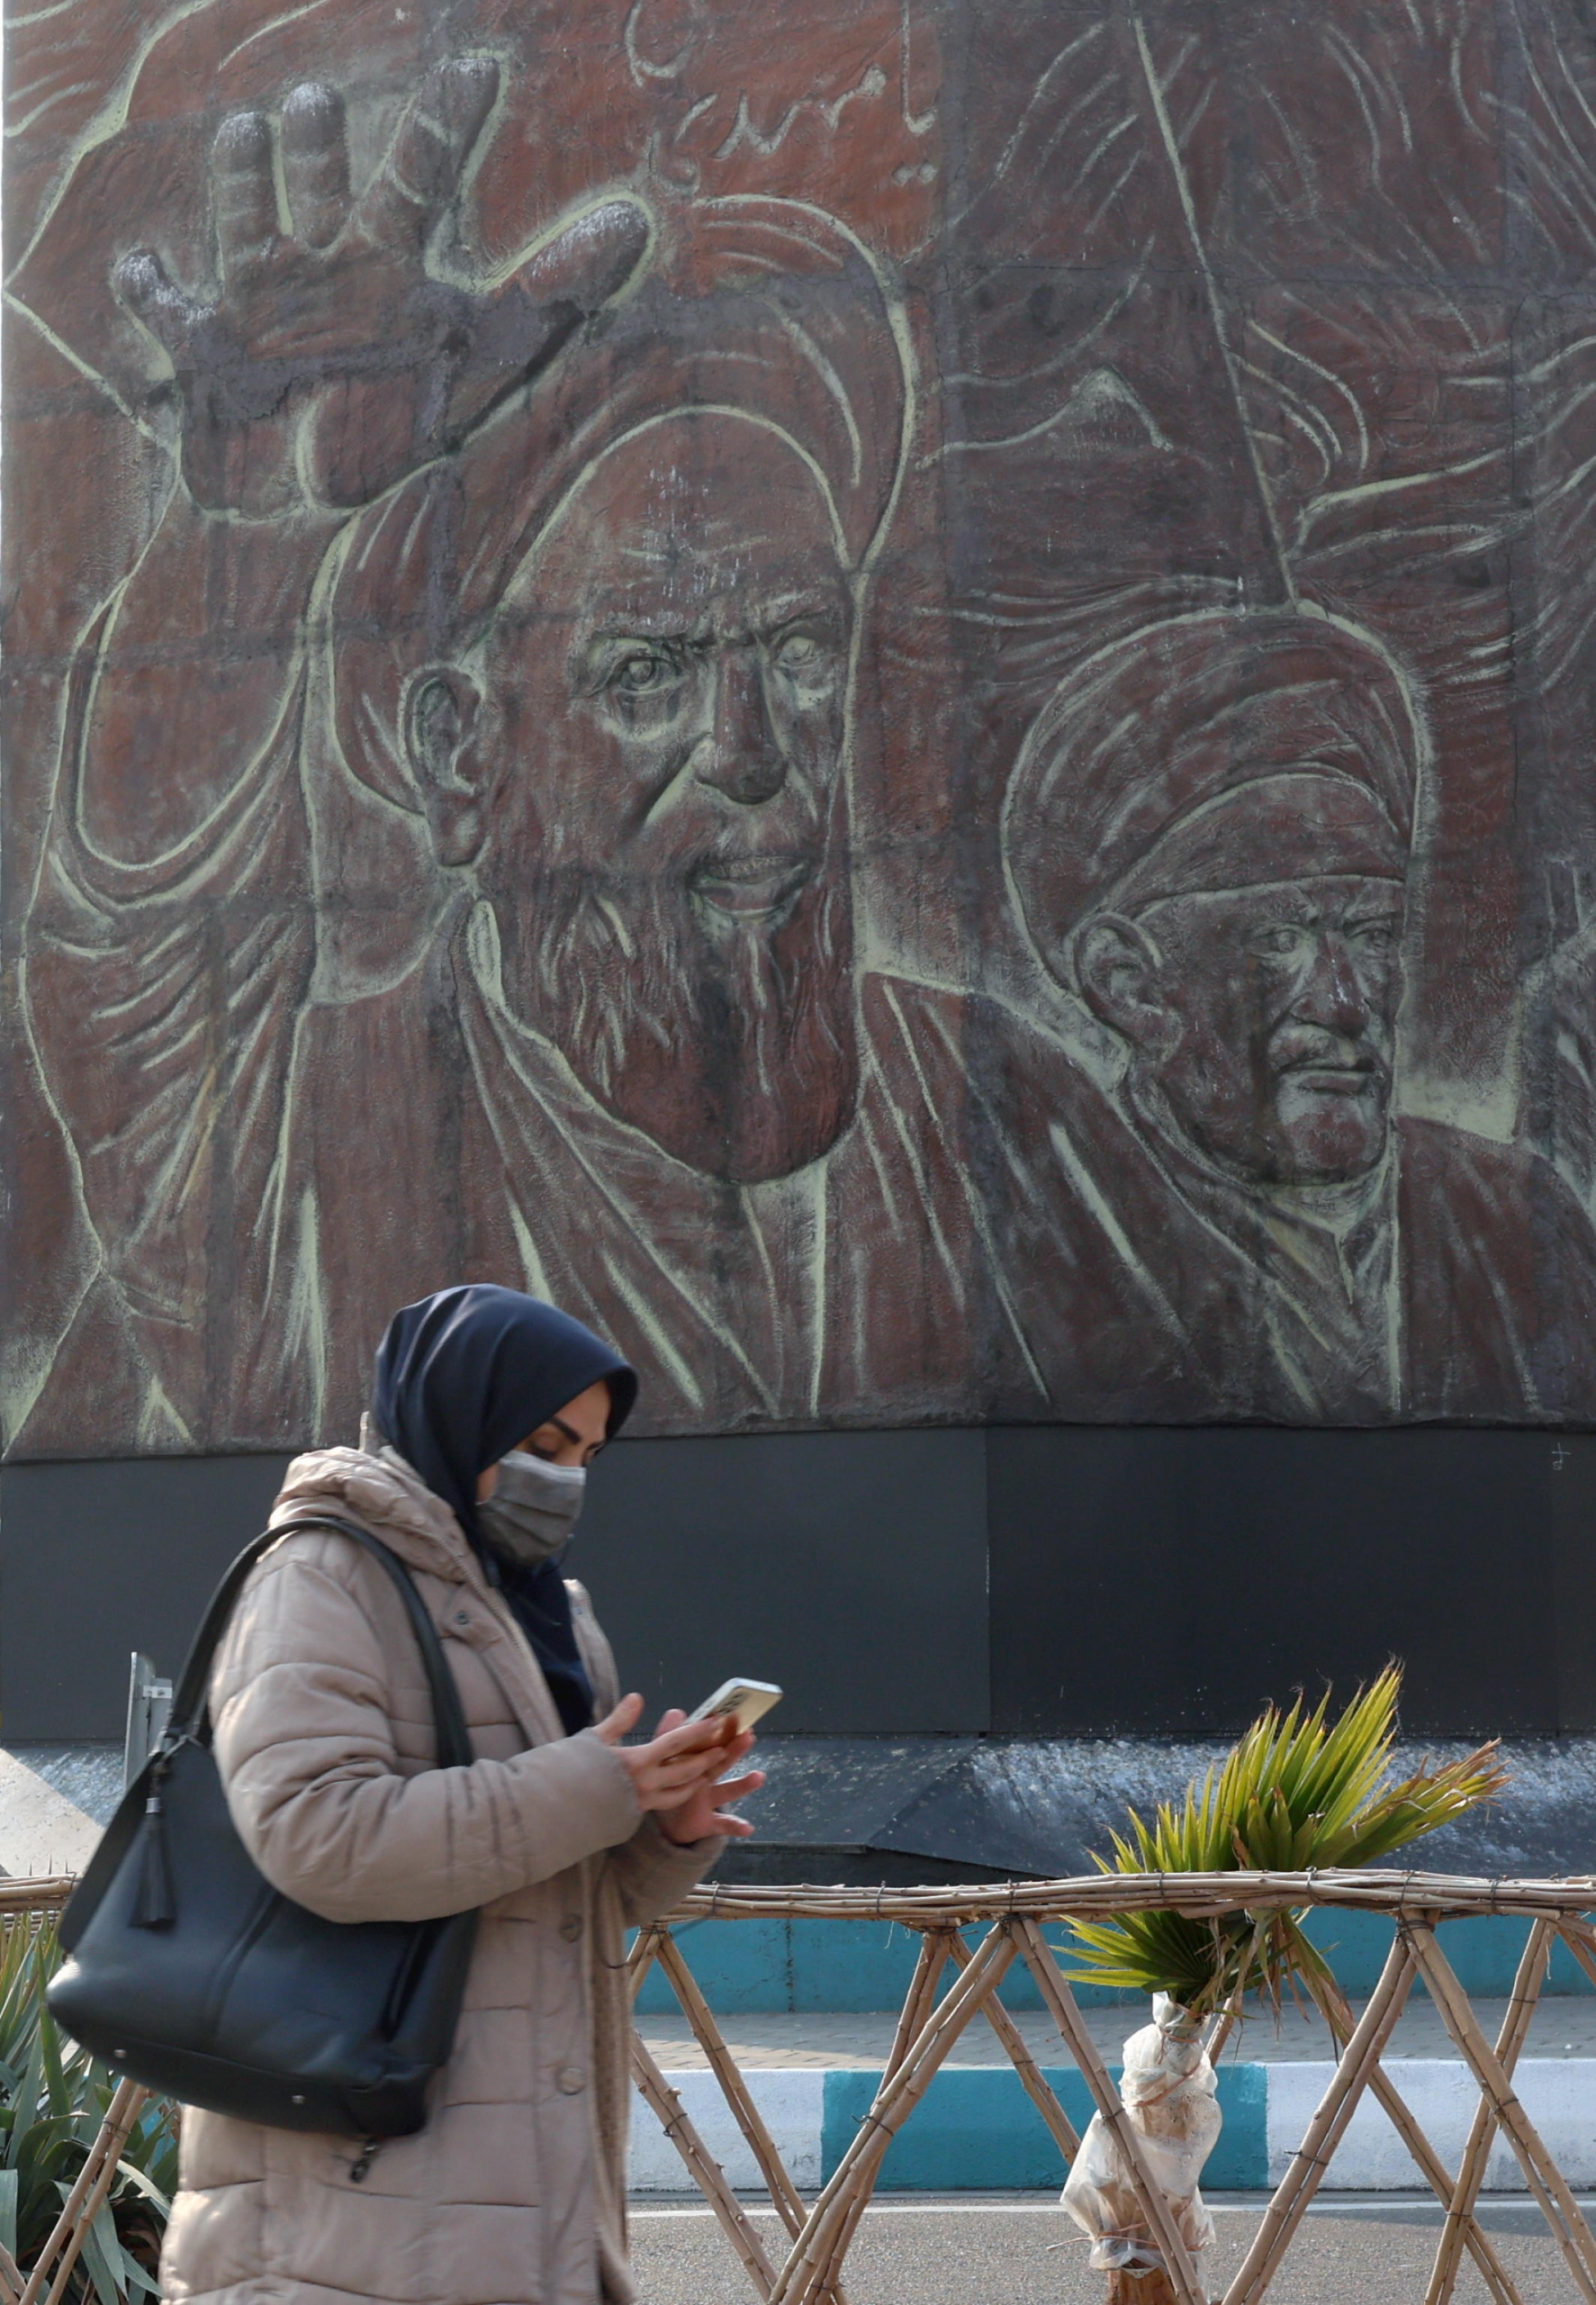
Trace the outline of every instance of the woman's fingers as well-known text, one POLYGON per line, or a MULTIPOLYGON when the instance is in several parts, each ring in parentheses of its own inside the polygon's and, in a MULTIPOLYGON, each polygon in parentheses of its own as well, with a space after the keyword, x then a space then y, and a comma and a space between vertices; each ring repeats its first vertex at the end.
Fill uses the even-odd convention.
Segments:
POLYGON ((604 1719, 594 1724, 595 1732, 607 1745, 618 1745, 636 1725, 643 1712, 644 1701, 640 1694, 631 1693, 622 1698, 604 1719))
POLYGON ((719 1757, 690 1754, 667 1758, 644 1759, 638 1773, 639 1781, 665 1789, 673 1789, 679 1796, 700 1785, 717 1783, 720 1773, 719 1757))
POLYGON ((744 1758, 754 1741, 750 1731, 729 1737, 722 1737, 706 1744, 674 1749, 668 1739, 657 1738, 645 1751, 666 1772, 671 1782, 690 1784, 695 1782, 717 1783, 730 1768, 744 1758))
POLYGON ((730 1741, 727 1732, 732 1724, 725 1720, 691 1722, 683 1720, 679 1726, 656 1735, 647 1749, 663 1758, 687 1751, 715 1752, 724 1755, 730 1741))
POLYGON ((680 1846, 689 1846, 709 1838, 739 1839, 752 1837, 755 1828, 732 1812, 715 1812, 699 1816, 690 1821, 672 1819, 667 1821, 665 1829, 669 1837, 680 1846))
POLYGON ((719 1799, 718 1788, 714 1781, 702 1778, 651 1778, 635 1780, 635 1790, 640 1805, 645 1809, 681 1812, 699 1804, 707 1805, 719 1799))
MULTIPOLYGON (((727 1769, 743 1758, 754 1741, 751 1732, 738 1732, 731 1720, 688 1722, 675 1707, 663 1716, 656 1736, 645 1746, 629 1748, 621 1754, 640 1804, 646 1810, 674 1810, 713 1789, 717 1797, 738 1797, 764 1781, 756 1772, 722 1796, 718 1786, 727 1769)), ((639 1719, 643 1701, 635 1693, 623 1700, 596 1728, 596 1733, 612 1746, 619 1744, 639 1719)))
POLYGON ((681 1726, 686 1722, 687 1715, 681 1708, 669 1708, 660 1718, 654 1732, 656 1740, 681 1726))
POLYGON ((729 1805, 758 1791, 767 1780, 762 1771, 752 1771, 737 1778, 718 1782, 715 1788, 717 1800, 723 1804, 729 1805))

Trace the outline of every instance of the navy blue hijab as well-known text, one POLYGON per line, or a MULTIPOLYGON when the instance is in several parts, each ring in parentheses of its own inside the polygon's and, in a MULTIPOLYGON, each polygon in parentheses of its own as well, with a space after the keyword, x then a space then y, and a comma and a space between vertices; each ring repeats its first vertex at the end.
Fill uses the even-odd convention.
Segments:
POLYGON ((400 1310, 390 1323, 377 1354, 373 1418, 385 1439, 453 1511, 491 1579, 499 1586, 536 1652, 568 1734, 591 1725, 594 1696, 575 1639, 568 1595, 560 1565, 551 1560, 526 1568, 503 1561, 486 1546, 476 1516, 477 1477, 600 1378, 610 1387, 609 1435, 618 1433, 635 1404, 638 1381, 631 1368, 584 1325, 549 1304, 489 1283, 447 1288, 400 1310))

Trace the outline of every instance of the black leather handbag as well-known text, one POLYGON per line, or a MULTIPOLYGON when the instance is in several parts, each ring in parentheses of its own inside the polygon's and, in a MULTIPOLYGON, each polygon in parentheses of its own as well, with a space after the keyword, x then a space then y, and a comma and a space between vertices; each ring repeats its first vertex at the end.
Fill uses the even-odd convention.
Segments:
MULTIPOLYGON (((320 1917, 274 1889, 253 1864, 231 1821, 212 1749, 207 1693, 212 1658, 241 1584, 259 1556, 286 1532, 279 1528, 255 1540, 230 1566, 213 1597, 184 1668, 166 1735, 124 1797, 63 1914, 59 1939, 67 1957, 48 1987, 49 2008, 67 2032, 116 2070, 181 2102, 267 2126, 377 2139, 412 2133, 425 2124, 427 2084, 451 2052, 477 1923, 474 1911, 425 1921, 340 1923, 320 1917)), ((390 1549, 353 1522, 323 1516, 292 1525, 334 1528, 379 1559, 403 1600, 421 1651, 434 1710, 438 1767, 469 1764, 473 1757, 457 1689, 435 1630, 409 1573, 390 1549)))

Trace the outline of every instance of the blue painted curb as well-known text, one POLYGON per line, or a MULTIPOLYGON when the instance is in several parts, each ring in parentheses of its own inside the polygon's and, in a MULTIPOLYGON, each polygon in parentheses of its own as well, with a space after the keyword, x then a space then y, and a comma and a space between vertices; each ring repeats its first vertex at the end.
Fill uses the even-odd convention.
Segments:
MULTIPOLYGON (((942 2192, 1051 2190, 1062 2183, 1062 2159, 1011 2066, 943 2067, 888 2148, 880 2181, 888 2190, 942 2192)), ((1218 2074, 1223 2130, 1203 2180, 1213 2191, 1258 2192, 1284 2175, 1335 2072, 1329 2062, 1226 2063, 1218 2074)), ((747 2066, 744 2069, 753 2097, 796 2184, 815 2191, 832 2175, 858 2131, 880 2082, 879 2069, 747 2066)), ((1579 2191, 1596 2190, 1596 2056, 1523 2057, 1515 2072, 1515 2092, 1567 2181, 1579 2191)), ((1459 2060, 1432 2057, 1390 2061, 1386 2070, 1443 2163, 1457 2166, 1479 2103, 1478 2084, 1459 2060)), ((1421 2180, 1410 2152, 1378 2104, 1367 2094, 1359 2102, 1324 2177, 1330 2192, 1388 2192, 1413 2189, 1421 2180)), ((711 2071, 677 2068, 668 2077, 708 2150, 737 2188, 759 2190, 761 2173, 711 2071)), ((691 2193, 696 2183, 659 2122, 639 2101, 634 2105, 630 2183, 638 2192, 691 2193)), ((1091 2109, 1084 2084, 1072 2068, 1049 2068, 1048 2078, 1078 2131, 1085 2129, 1091 2109)), ((1487 2166, 1486 2192, 1522 2192, 1523 2178, 1510 2147, 1498 2138, 1487 2166)))
MULTIPOLYGON (((915 2191, 1036 2189, 1062 2184, 1065 2172, 1057 2146, 1012 2068, 943 2067, 887 2151, 879 2182, 884 2188, 915 2191)), ((1221 2069, 1218 2099, 1225 2120, 1221 2138, 1204 2174, 1204 2184, 1216 2191, 1263 2189, 1268 2180, 1267 2066, 1237 2064, 1221 2069)), ((822 2155, 823 2182, 830 2178, 868 2111, 882 2080, 880 2070, 829 2068, 825 2075, 822 2155)), ((1077 2132, 1083 2131, 1095 2108, 1085 2084, 1074 2067, 1043 2069, 1077 2132)))

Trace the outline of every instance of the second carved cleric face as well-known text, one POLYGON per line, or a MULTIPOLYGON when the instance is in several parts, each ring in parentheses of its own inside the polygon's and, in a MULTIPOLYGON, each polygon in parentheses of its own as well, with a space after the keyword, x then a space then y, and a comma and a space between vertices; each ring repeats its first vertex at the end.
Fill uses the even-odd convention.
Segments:
POLYGON ((1010 879, 1038 956, 1123 1044, 1138 1117, 1244 1182, 1327 1187, 1368 1174, 1386 1149, 1402 984, 1402 939, 1415 792, 1425 752, 1421 726, 1399 673, 1363 633, 1297 608, 1249 613, 1216 611, 1170 619, 1106 650, 1059 686, 1026 742, 1009 798, 1005 829, 1010 879))
POLYGON ((583 1082, 612 1109, 695 1167, 744 1181, 790 1171, 825 1150, 843 1125, 853 1097, 852 946, 843 773, 852 603, 826 498, 805 461, 774 433, 738 418, 700 416, 648 428, 597 464, 508 593, 485 648, 484 739, 500 757, 477 871, 498 920, 505 996, 522 1019, 550 1033, 583 1082))
POLYGON ((1384 1151, 1392 1084, 1396 1014, 1402 993, 1401 946, 1404 894, 1400 879, 1331 873, 1280 884, 1185 895, 1150 907, 1140 921, 1159 954, 1159 995, 1172 1030, 1150 1068, 1183 1130, 1207 1156, 1239 1175, 1290 1185, 1337 1183, 1367 1173, 1384 1151))

